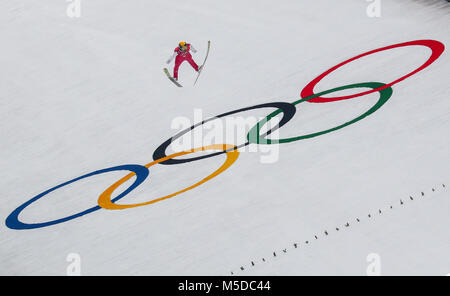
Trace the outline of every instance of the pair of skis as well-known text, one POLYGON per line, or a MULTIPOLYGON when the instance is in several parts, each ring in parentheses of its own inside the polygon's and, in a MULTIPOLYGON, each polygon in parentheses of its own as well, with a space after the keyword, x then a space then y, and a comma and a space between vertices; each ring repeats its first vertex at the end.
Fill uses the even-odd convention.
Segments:
MULTIPOLYGON (((206 56, 202 65, 200 66, 201 68, 198 73, 197 77, 194 83, 194 87, 195 86, 199 78, 201 73, 204 69, 204 67, 208 57, 210 49, 210 45, 211 43, 212 42, 208 41, 207 51, 206 56)), ((179 87, 184 87, 176 81, 172 76, 166 67, 163 70, 165 74, 166 74, 170 81, 172 81, 175 85, 179 87)))

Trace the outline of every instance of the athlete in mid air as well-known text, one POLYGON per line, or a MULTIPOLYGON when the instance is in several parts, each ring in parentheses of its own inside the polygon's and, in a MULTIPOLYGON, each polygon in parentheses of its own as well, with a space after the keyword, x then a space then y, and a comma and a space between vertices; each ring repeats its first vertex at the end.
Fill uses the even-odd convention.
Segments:
POLYGON ((177 82, 178 78, 178 71, 180 66, 184 61, 188 61, 191 66, 198 72, 201 71, 202 66, 199 67, 194 61, 190 52, 196 53, 197 51, 192 45, 185 42, 185 41, 181 41, 176 49, 175 47, 174 53, 167 62, 167 64, 170 64, 175 57, 175 63, 173 77, 177 82))

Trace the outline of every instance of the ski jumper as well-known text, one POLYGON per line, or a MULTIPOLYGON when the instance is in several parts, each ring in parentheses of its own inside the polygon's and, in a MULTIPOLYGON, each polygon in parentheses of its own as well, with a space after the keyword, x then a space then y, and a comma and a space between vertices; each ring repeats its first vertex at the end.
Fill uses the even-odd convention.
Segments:
POLYGON ((186 50, 183 50, 179 47, 175 48, 173 56, 168 60, 169 64, 173 59, 175 56, 175 62, 173 78, 178 79, 178 71, 181 64, 185 61, 187 61, 198 73, 199 67, 195 62, 192 57, 190 53, 191 49, 195 54, 198 51, 190 44, 186 44, 186 50))

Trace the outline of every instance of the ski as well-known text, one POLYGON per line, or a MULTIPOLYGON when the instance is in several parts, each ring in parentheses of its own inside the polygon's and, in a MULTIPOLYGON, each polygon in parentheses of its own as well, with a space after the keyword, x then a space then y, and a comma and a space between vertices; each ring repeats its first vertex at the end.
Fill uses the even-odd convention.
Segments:
POLYGON ((170 81, 172 81, 176 86, 181 87, 183 86, 180 84, 172 77, 167 68, 164 68, 163 70, 165 74, 166 74, 170 81))
POLYGON ((202 65, 201 66, 201 70, 200 70, 194 83, 194 87, 195 86, 199 78, 201 73, 204 69, 205 64, 207 60, 209 54, 211 41, 208 41, 207 51, 206 56, 202 65))

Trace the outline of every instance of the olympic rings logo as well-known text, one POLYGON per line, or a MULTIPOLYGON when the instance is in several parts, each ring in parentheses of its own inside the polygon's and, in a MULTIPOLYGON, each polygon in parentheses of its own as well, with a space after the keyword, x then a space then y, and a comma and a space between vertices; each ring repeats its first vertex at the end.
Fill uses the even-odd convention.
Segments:
POLYGON ((17 208, 8 216, 5 223, 8 228, 18 230, 42 228, 66 222, 86 215, 101 209, 114 210, 119 210, 144 206, 168 199, 195 188, 203 184, 227 170, 238 158, 239 154, 238 149, 251 143, 268 145, 273 144, 287 143, 320 136, 344 128, 361 120, 372 114, 382 107, 391 97, 393 92, 392 86, 428 67, 439 58, 446 48, 441 42, 433 40, 418 40, 409 42, 392 45, 367 52, 347 60, 331 68, 306 85, 301 92, 301 99, 292 103, 276 102, 257 105, 228 112, 203 121, 184 130, 160 145, 154 152, 153 161, 145 165, 128 164, 100 170, 89 173, 56 186, 34 197, 17 208), (314 92, 314 87, 324 78, 334 71, 347 64, 366 56, 383 51, 406 46, 421 46, 428 47, 432 52, 427 61, 415 70, 388 84, 377 82, 369 82, 353 84, 339 87, 316 94, 314 92), (345 100, 363 96, 375 92, 379 92, 379 99, 367 112, 344 124, 319 132, 282 139, 266 139, 273 131, 272 129, 260 136, 260 129, 272 118, 282 113, 283 117, 276 128, 282 127, 293 118, 296 112, 296 106, 304 102, 315 103, 324 103, 345 100), (52 192, 83 179, 114 171, 129 171, 130 173, 116 182, 104 191, 98 198, 98 205, 73 215, 47 222, 30 224, 20 221, 19 216, 27 207, 52 192), (226 153, 226 159, 222 166, 199 182, 175 193, 146 202, 135 204, 120 205, 116 203, 130 193, 147 179, 149 172, 149 168, 157 164, 166 165, 172 165, 190 162, 215 156, 226 153), (166 151, 173 141, 199 126, 215 119, 246 111, 262 108, 277 108, 254 126, 247 135, 247 142, 239 146, 224 144, 207 146, 167 155, 166 151), (351 95, 327 98, 321 96, 344 90, 361 88, 369 88, 370 90, 351 95), (135 176, 135 181, 123 192, 112 200, 112 194, 119 186, 135 176), (182 156, 206 150, 220 150, 210 154, 197 157, 185 158, 176 158, 182 156))

